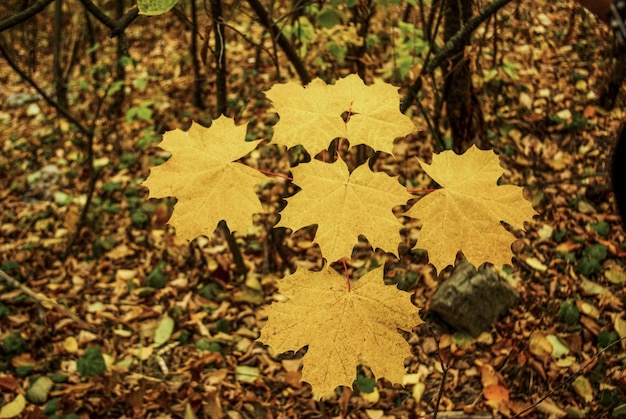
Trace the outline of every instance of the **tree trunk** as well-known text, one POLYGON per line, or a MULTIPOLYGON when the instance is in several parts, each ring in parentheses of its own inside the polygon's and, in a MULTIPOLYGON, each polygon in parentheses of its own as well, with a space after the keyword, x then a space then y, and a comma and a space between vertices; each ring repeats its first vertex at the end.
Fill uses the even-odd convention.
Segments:
POLYGON ((191 6, 191 14, 192 26, 191 33, 190 52, 194 77, 193 99, 192 100, 193 105, 200 109, 204 109, 203 92, 204 78, 201 73, 199 60, 198 59, 198 48, 197 44, 198 30, 198 24, 196 0, 190 0, 191 6))
POLYGON ((216 118, 226 113, 227 106, 226 68, 226 48, 224 27, 222 23, 222 5, 221 0, 211 0, 210 2, 215 40, 215 51, 216 77, 217 101, 216 118))
POLYGON ((63 0, 56 0, 54 6, 53 33, 53 83, 55 88, 57 104, 64 109, 68 109, 67 90, 67 86, 63 74, 61 66, 62 60, 62 37, 63 15, 63 0))
MULTIPOLYGON (((454 50, 450 58, 444 64, 443 70, 445 75, 444 90, 444 101, 446 105, 448 119, 453 139, 453 150, 457 153, 462 153, 474 144, 481 148, 485 148, 485 132, 483 116, 479 100, 474 92, 471 77, 471 72, 468 59, 465 55, 465 47, 470 43, 466 40, 454 50)), ((455 35, 472 16, 472 2, 468 0, 446 0, 444 15, 444 38, 447 43, 455 35)))

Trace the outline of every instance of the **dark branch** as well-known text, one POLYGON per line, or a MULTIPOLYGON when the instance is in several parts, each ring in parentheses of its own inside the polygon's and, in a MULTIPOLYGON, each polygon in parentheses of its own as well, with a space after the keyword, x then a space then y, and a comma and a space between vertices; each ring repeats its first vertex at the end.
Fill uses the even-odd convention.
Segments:
POLYGON ((310 78, 302 60, 301 60, 293 46, 276 25, 274 21, 270 17, 267 11, 259 0, 248 0, 248 2, 260 20, 260 23, 268 29, 273 39, 274 38, 294 67, 300 78, 303 85, 307 85, 310 81, 310 78))
POLYGON ((98 20, 106 26, 111 29, 110 37, 114 37, 120 35, 132 22, 138 15, 139 9, 135 7, 127 12, 124 16, 117 20, 112 19, 90 0, 79 0, 87 10, 90 13, 98 20))
POLYGON ((435 57, 426 64, 419 76, 410 87, 406 95, 402 98, 400 110, 405 113, 413 103, 417 93, 421 90, 422 84, 421 77, 432 74, 442 63, 456 53, 457 49, 469 38, 475 29, 492 15, 512 0, 495 0, 480 10, 478 14, 468 19, 466 24, 452 37, 448 41, 435 56, 435 57))
POLYGON ((109 35, 110 37, 114 37, 120 35, 135 19, 139 15, 139 10, 136 6, 133 9, 129 10, 126 14, 116 21, 115 26, 109 35))
POLYGON ((42 97, 48 104, 54 108, 69 121, 75 125, 81 133, 88 137, 93 136, 93 131, 87 128, 65 108, 61 106, 53 99, 31 78, 16 64, 0 42, 0 55, 2 55, 13 70, 17 73, 33 87, 42 97))
POLYGON ((90 0, 80 0, 84 7, 97 19, 102 23, 111 29, 115 28, 114 27, 116 22, 105 13, 97 6, 90 0))
POLYGON ((40 0, 23 11, 8 18, 0 22, 0 32, 11 28, 27 20, 40 12, 54 0, 40 0))

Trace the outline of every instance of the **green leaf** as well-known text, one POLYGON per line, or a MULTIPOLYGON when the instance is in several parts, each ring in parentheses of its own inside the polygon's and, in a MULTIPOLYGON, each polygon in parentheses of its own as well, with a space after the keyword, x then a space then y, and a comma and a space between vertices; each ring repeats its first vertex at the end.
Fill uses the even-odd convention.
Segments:
POLYGON ((48 396, 54 384, 52 379, 46 376, 42 376, 37 378, 27 391, 26 396, 27 400, 35 404, 43 404, 48 400, 48 396))
POLYGON ((498 73, 497 69, 493 68, 489 69, 491 70, 488 70, 484 77, 484 82, 487 83, 495 79, 498 74, 498 73))
POLYGON ((59 398, 54 398, 48 402, 44 408, 43 412, 45 415, 50 416, 55 414, 59 408, 58 403, 59 405, 59 398))
POLYGON ((331 8, 328 8, 321 11, 317 16, 317 22, 321 27, 329 29, 341 23, 341 17, 336 10, 331 8))
POLYGON ((14 369, 19 377, 25 377, 31 373, 33 371, 34 367, 33 365, 25 365, 23 366, 19 366, 14 369))
POLYGON ((366 377, 359 375, 357 379, 353 383, 353 388, 358 388, 360 392, 365 393, 372 393, 376 387, 376 380, 366 377))
POLYGON ((0 418, 10 418, 17 417, 21 415, 26 406, 26 400, 24 396, 19 393, 12 401, 6 404, 0 408, 0 418))
POLYGON ((163 268, 166 264, 162 261, 148 276, 146 279, 146 286, 158 289, 162 289, 165 285, 165 278, 163 272, 163 268))
POLYGON ((26 346, 26 343, 19 333, 14 332, 6 336, 2 341, 2 346, 7 353, 12 354, 18 354, 23 352, 26 346))
POLYGON ((590 225, 590 228, 595 231, 601 236, 607 236, 610 230, 610 228, 609 224, 604 221, 600 221, 598 222, 590 225))
POLYGON ((595 244, 585 248, 583 252, 584 255, 590 258, 592 258, 600 262, 607 258, 608 252, 607 246, 600 244, 595 244))
POLYGON ((253 382, 259 377, 260 373, 258 368, 244 365, 240 365, 235 368, 236 377, 237 381, 249 383, 253 382))
POLYGON ((584 257, 578 260, 578 264, 576 269, 578 273, 588 276, 595 274, 601 273, 601 267, 600 263, 597 259, 589 257, 584 257))
POLYGON ((142 120, 149 121, 151 121, 150 120, 152 116, 152 110, 148 108, 143 107, 140 107, 137 113, 137 117, 142 120))
POLYGON ((158 347, 166 343, 170 338, 172 334, 174 329, 175 323, 174 319, 168 316, 162 318, 157 327, 155 331, 154 342, 154 346, 158 347))
POLYGON ((77 364, 77 370, 83 377, 88 376, 98 376, 103 374, 106 370, 106 365, 103 357, 101 353, 101 349, 98 347, 91 347, 86 349, 82 357, 78 359, 77 364))
POLYGON ((616 407, 613 411, 612 417, 615 418, 622 418, 626 417, 626 403, 616 407))
POLYGON ((590 381, 586 377, 582 376, 578 376, 572 384, 574 390, 587 404, 593 400, 593 390, 590 381))
POLYGON ((96 43, 87 50, 87 54, 91 54, 99 49, 101 45, 99 45, 101 44, 96 42, 96 43))
POLYGON ((471 344, 473 340, 471 335, 465 332, 457 332, 452 335, 452 341, 461 347, 471 344))
POLYGON ((110 97, 121 90, 124 86, 124 81, 120 80, 120 81, 113 82, 109 89, 107 90, 106 95, 110 97))
POLYGON ((167 12, 173 8, 178 2, 178 0, 138 0, 137 4, 139 9, 139 14, 151 16, 163 14, 167 12))
POLYGON ((601 331, 598 335, 598 344, 601 348, 605 348, 607 347, 618 340, 619 338, 618 334, 614 331, 601 331))
POLYGON ((519 65, 515 63, 507 61, 503 61, 503 67, 502 65, 503 70, 508 76, 514 80, 518 80, 520 78, 519 77, 516 70, 519 69, 519 65))
POLYGON ((572 300, 568 300, 560 304, 559 316, 564 323, 571 324, 575 324, 578 320, 580 316, 580 312, 572 300))
POLYGON ((221 352, 222 348, 222 346, 217 342, 208 340, 207 338, 199 338, 195 343, 195 345, 197 349, 211 352, 221 352))

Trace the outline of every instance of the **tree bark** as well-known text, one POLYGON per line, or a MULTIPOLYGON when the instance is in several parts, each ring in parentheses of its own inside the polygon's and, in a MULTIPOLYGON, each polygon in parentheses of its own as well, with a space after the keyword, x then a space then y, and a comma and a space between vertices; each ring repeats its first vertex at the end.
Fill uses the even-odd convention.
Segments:
POLYGON ((272 37, 281 48, 295 69, 299 76, 303 85, 307 85, 311 80, 305 67, 297 52, 293 46, 283 34, 269 15, 259 0, 248 0, 248 2, 259 19, 260 23, 268 29, 272 37))
POLYGON ((371 19, 374 13, 375 3, 371 0, 363 0, 355 2, 355 4, 351 9, 353 17, 353 22, 357 28, 357 34, 361 40, 361 45, 351 44, 350 49, 349 57, 355 64, 357 73, 361 79, 365 81, 366 73, 366 65, 362 59, 367 51, 366 39, 369 32, 371 19))
POLYGON ((9 18, 0 21, 0 32, 4 31, 29 19, 33 16, 37 14, 47 7, 53 0, 41 0, 18 13, 9 17, 9 18))
POLYGON ((193 105, 200 109, 204 109, 204 103, 202 93, 204 83, 204 79, 200 70, 200 64, 198 58, 198 46, 197 44, 198 28, 196 0, 190 0, 191 6, 191 16, 192 26, 191 35, 190 52, 194 77, 193 100, 192 98, 193 105))
MULTIPOLYGON (((433 58, 425 63, 421 76, 428 76, 453 54, 455 49, 461 44, 466 45, 469 38, 475 29, 492 15, 507 4, 513 0, 494 0, 482 8, 477 15, 470 18, 456 34, 454 34, 436 54, 433 58)), ((402 98, 400 110, 403 114, 410 108, 417 95, 421 89, 423 83, 421 77, 418 77, 410 87, 406 95, 402 98)), ((434 0, 432 7, 440 1, 447 1, 445 0, 434 0)))
MULTIPOLYGON (((446 105, 447 115, 453 138, 453 150, 457 153, 461 154, 474 144, 482 148, 482 141, 484 137, 484 121, 479 100, 473 90, 469 62, 465 54, 465 48, 469 43, 469 37, 464 42, 457 45, 449 59, 444 62, 444 85, 443 98, 446 105)), ((446 0, 446 6, 444 14, 444 38, 447 43, 457 34, 472 16, 472 2, 465 0, 446 0)))
POLYGON ((221 0, 211 0, 210 3, 213 20, 213 26, 215 38, 215 54, 216 76, 217 98, 217 118, 221 115, 225 114, 227 106, 226 93, 227 95, 226 80, 226 50, 224 25, 222 23, 223 16, 221 0))
POLYGON ((53 23, 53 83, 55 90, 57 102, 60 106, 67 109, 68 107, 67 90, 66 81, 64 80, 63 73, 61 66, 62 58, 62 38, 63 16, 63 0, 55 0, 53 23))

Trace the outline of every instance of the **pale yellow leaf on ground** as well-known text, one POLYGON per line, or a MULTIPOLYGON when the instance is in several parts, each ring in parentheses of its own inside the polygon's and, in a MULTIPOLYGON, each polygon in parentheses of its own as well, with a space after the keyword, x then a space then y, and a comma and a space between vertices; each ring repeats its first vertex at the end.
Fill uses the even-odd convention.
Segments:
POLYGON ((344 258, 350 258, 353 247, 357 244, 359 234, 365 235, 371 244, 388 252, 395 253, 401 240, 400 231, 402 224, 392 211, 393 206, 405 204, 411 195, 398 183, 397 179, 382 173, 373 173, 367 165, 360 165, 351 174, 343 161, 339 158, 335 163, 331 164, 315 160, 292 169, 294 182, 303 189, 288 200, 288 204, 281 214, 280 226, 285 226, 296 230, 307 225, 318 224, 315 241, 319 244, 323 256, 330 262, 344 258))
POLYGON ((224 219, 232 231, 242 231, 252 224, 252 214, 264 212, 261 204, 255 192, 254 186, 267 178, 256 170, 243 164, 234 162, 255 148, 257 142, 245 142, 246 125, 236 126, 233 119, 222 116, 214 121, 209 129, 194 123, 187 132, 177 130, 166 132, 159 146, 171 153, 171 158, 161 165, 151 168, 151 173, 143 185, 149 188, 151 198, 176 197, 178 201, 169 223, 176 228, 177 235, 189 241, 200 235, 211 236, 219 221, 224 219))
POLYGON ((417 308, 411 302, 410 294, 399 290, 394 286, 384 285, 382 266, 371 271, 357 281, 353 281, 349 292, 346 278, 327 266, 322 272, 312 272, 301 268, 278 283, 279 292, 288 299, 285 303, 276 302, 266 307, 268 320, 261 332, 259 340, 273 349, 276 354, 309 346, 308 351, 303 359, 302 380, 310 384, 316 396, 331 394, 336 386, 351 386, 356 377, 356 368, 360 363, 369 366, 377 378, 383 377, 395 383, 401 382, 405 372, 403 360, 411 355, 410 346, 397 329, 409 331, 421 322, 417 308))
POLYGON ((319 78, 314 80, 305 87, 295 82, 274 85, 266 94, 281 118, 274 128, 273 142, 291 147, 301 143, 308 152, 314 155, 327 148, 333 139, 339 137, 347 138, 351 145, 366 144, 375 149, 392 154, 393 139, 415 132, 416 128, 409 118, 399 111, 400 96, 396 87, 376 80, 373 85, 367 86, 358 75, 353 74, 337 81, 334 85, 328 85, 319 78), (343 113, 350 113, 350 118, 346 124, 342 118, 343 113))
POLYGON ((523 221, 530 221, 535 213, 531 203, 523 197, 522 188, 510 185, 497 186, 497 180, 504 173, 499 163, 499 157, 491 151, 479 150, 474 146, 462 155, 458 155, 451 151, 446 151, 434 156, 431 165, 420 162, 426 173, 442 187, 420 199, 405 215, 420 219, 424 223, 416 246, 428 250, 430 262, 440 270, 454 262, 457 251, 462 250, 467 259, 475 265, 490 262, 496 265, 511 263, 512 252, 510 247, 515 238, 499 223, 503 221, 517 228, 523 228, 523 221))
POLYGON ((22 414, 23 410, 25 409, 26 403, 26 399, 22 394, 18 394, 12 401, 6 404, 0 408, 0 419, 5 419, 17 417, 22 414))

